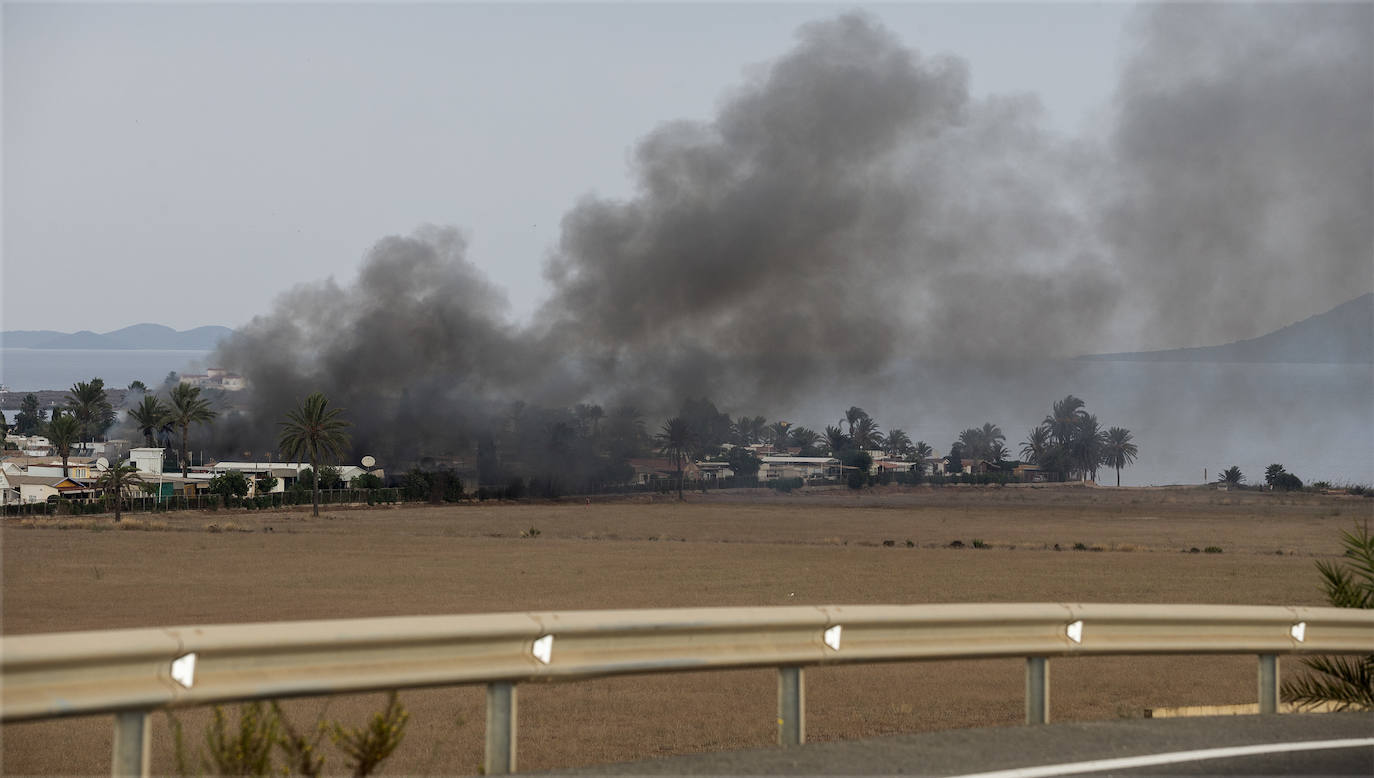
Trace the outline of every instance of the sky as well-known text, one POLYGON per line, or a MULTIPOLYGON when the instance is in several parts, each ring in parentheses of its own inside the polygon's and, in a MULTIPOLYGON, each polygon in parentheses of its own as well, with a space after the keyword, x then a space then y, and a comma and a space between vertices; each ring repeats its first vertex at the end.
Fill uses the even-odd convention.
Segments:
MULTIPOLYGON (((376 241, 429 224, 456 227, 468 241, 467 256, 508 300, 508 316, 526 320, 551 291, 542 271, 566 215, 583 197, 625 198, 634 191, 631 157, 642 138, 667 121, 708 119, 735 89, 793 46, 799 26, 858 7, 826 4, 372 5, 87 5, 6 3, 3 7, 3 329, 109 330, 149 320, 182 329, 211 324, 238 327, 269 308, 280 292, 329 277, 348 284, 376 241)), ((1065 133, 1101 133, 1122 56, 1121 32, 1131 8, 1120 3, 876 4, 863 8, 907 45, 929 57, 951 55, 966 59, 971 95, 1035 95, 1048 126, 1065 133)))

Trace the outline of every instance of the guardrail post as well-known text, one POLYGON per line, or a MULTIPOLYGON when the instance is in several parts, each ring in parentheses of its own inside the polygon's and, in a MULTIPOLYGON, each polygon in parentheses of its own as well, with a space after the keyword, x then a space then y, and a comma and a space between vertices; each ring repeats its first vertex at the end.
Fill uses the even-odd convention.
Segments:
POLYGON ((1258 673, 1259 714, 1270 714, 1278 712, 1279 692, 1279 679, 1278 656, 1273 654, 1260 654, 1259 658, 1258 673))
POLYGON ((117 778, 125 776, 138 776, 145 777, 149 775, 149 752, 150 742, 149 717, 147 711, 132 711, 115 714, 112 763, 111 774, 117 778))
POLYGON ((800 745, 805 742, 805 712, 804 673, 802 668, 797 666, 779 667, 778 700, 778 741, 780 746, 800 745))
POLYGON ((488 684, 486 688, 487 716, 484 770, 486 775, 502 775, 514 772, 516 768, 517 734, 517 696, 514 682, 499 681, 488 684))
POLYGON ((1026 673, 1026 724, 1043 724, 1049 722, 1049 665, 1047 657, 1028 657, 1026 673))

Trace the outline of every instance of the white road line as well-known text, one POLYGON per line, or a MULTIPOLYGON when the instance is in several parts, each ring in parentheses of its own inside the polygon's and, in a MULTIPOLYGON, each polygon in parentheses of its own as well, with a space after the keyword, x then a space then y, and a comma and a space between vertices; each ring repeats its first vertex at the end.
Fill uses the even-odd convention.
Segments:
POLYGON ((1349 748, 1374 745, 1374 738, 1355 738, 1321 741, 1306 741, 1195 750, 1029 767, 962 775, 955 778, 1043 778, 1054 776, 1135 768, 1186 762, 1276 753, 1349 748))

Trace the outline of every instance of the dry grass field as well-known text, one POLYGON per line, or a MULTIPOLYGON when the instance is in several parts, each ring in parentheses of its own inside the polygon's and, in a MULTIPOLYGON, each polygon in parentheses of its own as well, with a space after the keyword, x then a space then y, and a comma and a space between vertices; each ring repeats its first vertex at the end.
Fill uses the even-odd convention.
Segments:
MULTIPOLYGON (((685 505, 660 497, 582 502, 334 509, 315 520, 307 512, 204 512, 129 519, 118 531, 108 518, 5 522, 3 534, 3 629, 6 634, 184 624, 528 610, 803 604, 1066 601, 1324 605, 1313 561, 1339 555, 1339 532, 1374 516, 1374 501, 1355 497, 1216 492, 1204 489, 1107 489, 1103 488, 897 489, 855 494, 839 490, 782 495, 690 494, 685 505), (1223 553, 1185 553, 1212 545, 1223 553)), ((770 670, 636 677, 520 688, 520 768, 529 770, 770 744, 774 736, 775 676, 770 670)), ((813 669, 807 672, 808 738, 822 740, 944 728, 1017 724, 1023 715, 1023 662, 1001 660, 813 669)), ((1145 707, 1253 701, 1256 669, 1252 657, 1058 659, 1053 665, 1052 717, 1062 720, 1139 716, 1145 707)), ((402 693, 412 716, 406 740, 384 770, 391 774, 473 774, 481 764, 484 712, 480 687, 402 693)), ((97 717, 3 727, 3 771, 7 774, 94 774, 109 771, 110 719, 97 717)), ((310 725, 321 711, 356 725, 384 703, 381 695, 290 702, 297 724, 310 725)), ((166 718, 155 716, 153 772, 172 770, 166 718)), ((195 745, 205 711, 182 713, 195 745)))

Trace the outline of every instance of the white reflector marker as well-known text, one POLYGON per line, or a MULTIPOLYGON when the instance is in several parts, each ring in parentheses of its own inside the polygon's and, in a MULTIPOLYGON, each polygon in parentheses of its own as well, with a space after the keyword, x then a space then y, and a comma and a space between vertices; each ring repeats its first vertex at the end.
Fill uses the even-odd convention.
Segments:
POLYGON ((552 635, 546 635, 533 642, 532 652, 535 658, 544 664, 549 664, 551 660, 553 637, 552 635))
POLYGON ((1075 643, 1081 643, 1083 634, 1084 624, 1082 620, 1078 620, 1069 624, 1066 629, 1066 636, 1075 643))
POLYGON ((188 653, 174 660, 171 666, 171 678, 185 688, 191 688, 194 682, 194 674, 197 655, 193 653, 188 653))
POLYGON ((836 651, 840 650, 842 627, 841 625, 836 625, 825 630, 823 634, 823 641, 827 646, 836 651))
POLYGON ((1306 626, 1305 622, 1300 622, 1290 627, 1290 634, 1292 638, 1299 642, 1303 642, 1305 637, 1305 632, 1306 626))

